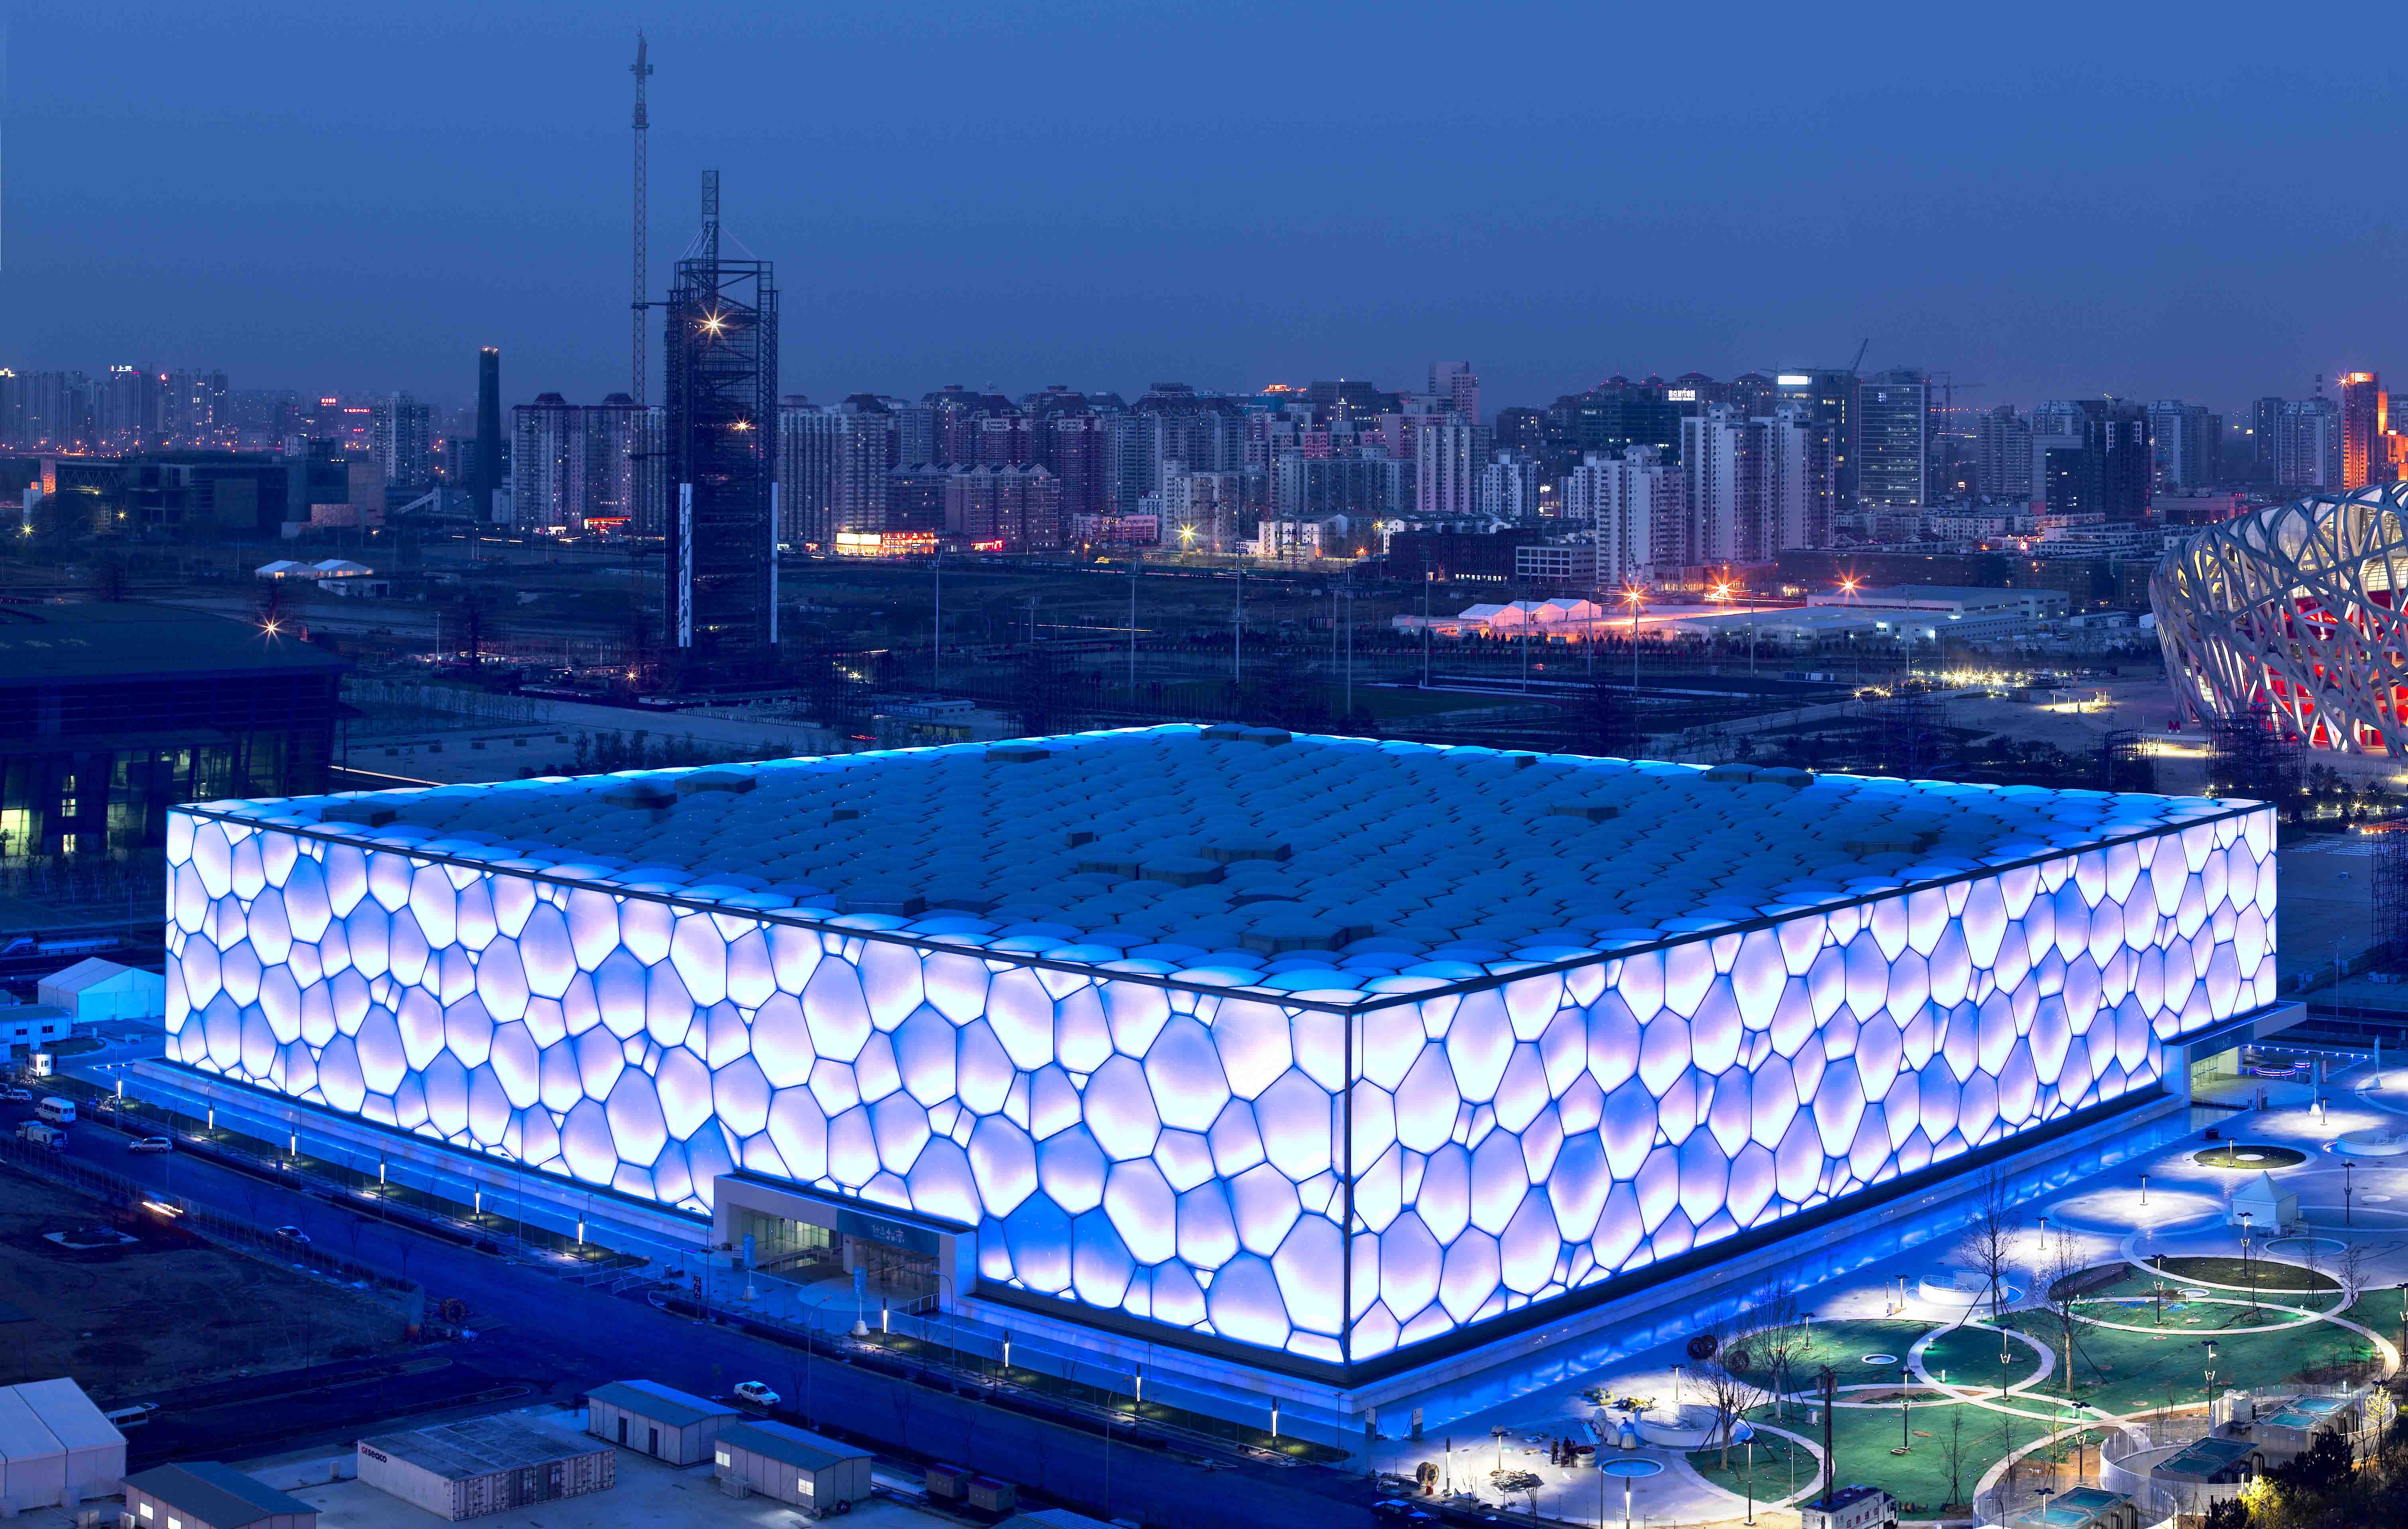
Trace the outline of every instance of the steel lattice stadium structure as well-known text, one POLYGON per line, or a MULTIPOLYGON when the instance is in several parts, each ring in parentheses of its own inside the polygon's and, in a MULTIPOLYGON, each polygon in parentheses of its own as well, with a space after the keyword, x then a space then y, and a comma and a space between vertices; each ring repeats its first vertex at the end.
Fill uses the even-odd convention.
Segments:
POLYGON ((1340 1388, 1396 1374, 1813 1225, 2162 1095, 2186 1042, 2275 1000, 2273 817, 2258 804, 1512 754, 1229 728, 1165 728, 772 764, 179 808, 169 845, 167 1072, 322 1132, 337 1127, 430 1147, 469 1178, 502 1165, 566 1196, 652 1211, 726 1244, 733 1205, 930 1250, 973 1317, 1141 1339, 1202 1365, 1340 1388))
POLYGON ((2201 721, 2267 710, 2315 747, 2397 751, 2405 741, 2399 709, 2408 703, 2408 635, 2395 593, 2408 583, 2408 484, 2387 482, 2340 495, 2320 494, 2257 511, 2205 530, 2172 547, 2150 582, 2150 598, 2167 666, 2187 715, 2201 721))

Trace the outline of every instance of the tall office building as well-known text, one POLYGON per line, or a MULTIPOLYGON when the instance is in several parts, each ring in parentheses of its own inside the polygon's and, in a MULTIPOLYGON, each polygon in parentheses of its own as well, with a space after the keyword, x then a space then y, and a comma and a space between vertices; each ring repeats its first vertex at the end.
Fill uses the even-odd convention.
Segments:
POLYGON ((840 528, 838 510, 844 437, 844 417, 839 409, 813 406, 802 395, 791 395, 780 401, 778 435, 779 540, 787 546, 826 552, 834 546, 834 533, 840 528))
POLYGON ((2139 520, 2148 512, 2156 472, 2149 417, 2141 405, 2106 399, 2046 401, 2034 410, 2031 426, 2032 505, 2036 512, 2076 519, 2096 515, 2113 522, 2139 520))
POLYGON ((2340 407, 2330 398, 2320 395, 2284 403, 2275 434, 2275 481, 2280 487, 2334 489, 2342 483, 2344 465, 2343 436, 2340 407))
POLYGON ((1415 433, 1414 461, 1416 472, 1415 513, 1426 518, 1445 519, 1468 518, 1478 512, 1479 475, 1487 456, 1485 429, 1467 422, 1424 423, 1415 433))
POLYGON ((498 348, 486 347, 480 350, 476 425, 478 447, 472 461, 469 487, 472 516, 478 524, 495 524, 497 518, 496 497, 503 485, 503 431, 500 398, 498 348))
POLYGON ((1857 384, 1856 417, 1857 503, 1861 508, 1906 508, 1925 507, 1935 500, 1931 478, 1937 436, 1932 384, 1924 371, 1901 368, 1865 376, 1857 384))
POLYGON ((1612 591, 1660 577, 1675 577, 1688 560, 1687 479, 1682 463, 1668 461, 1657 448, 1641 446, 1612 454, 1590 454, 1563 481, 1564 520, 1592 528, 1597 554, 1597 588, 1612 591))
POLYGON ((1974 493, 1981 498, 2028 503, 2031 496, 2032 452, 2031 446, 2032 422, 2011 405, 2001 405, 1983 412, 1977 417, 1974 446, 1974 493))
POLYGON ((1032 465, 956 465, 945 470, 943 528, 946 535, 1010 552, 1054 549, 1063 545, 1065 529, 1061 515, 1059 483, 1047 469, 1032 465))
POLYGON ((1168 475, 1160 492, 1162 513, 1159 538, 1164 545, 1182 550, 1234 552, 1240 542, 1255 539, 1259 516, 1249 512, 1245 472, 1182 472, 1168 475))
POLYGON ((2256 399, 2251 406, 2250 477, 2268 482, 2277 481, 2277 456, 2285 400, 2279 396, 2271 395, 2256 399))
POLYGON ((2387 398, 2377 373, 2357 370, 2341 377, 2340 414, 2342 466, 2340 488, 2345 492, 2361 488, 2383 478, 2384 451, 2381 436, 2387 432, 2387 398))
POLYGON ((582 410, 555 393, 545 393, 530 403, 513 406, 511 412, 511 465, 510 510, 512 524, 521 531, 580 533, 583 529, 587 458, 582 410))
POLYGON ((171 447, 196 447, 234 444, 227 377, 222 371, 176 370, 163 374, 160 397, 160 430, 163 440, 171 447))
POLYGON ((1480 380, 1469 362, 1432 362, 1429 368, 1428 393, 1470 424, 1480 423, 1480 380))
MULTIPOLYGON (((1818 450, 1828 453, 1830 464, 1831 494, 1834 513, 1851 513, 1859 507, 1857 406, 1857 377, 1852 370, 1832 368, 1801 368, 1775 373, 1770 401, 1758 404, 1751 417, 1770 417, 1773 407, 1787 405, 1803 410, 1803 416, 1825 438, 1818 450)), ((1742 389, 1745 378, 1734 381, 1734 405, 1742 392, 1755 393, 1755 388, 1742 389)))
POLYGON ((702 231, 675 267, 675 280, 666 306, 666 427, 671 494, 665 582, 668 637, 690 679, 700 666, 730 677, 756 666, 777 643, 776 519, 778 299, 772 263, 752 257, 720 230, 718 172, 705 174, 702 231))
POLYGON ((130 365, 110 365, 93 396, 93 423, 97 447, 108 453, 123 454, 146 450, 156 444, 159 434, 158 377, 146 368, 130 365))
POLYGON ((910 408, 893 409, 870 395, 856 393, 838 406, 840 418, 836 479, 835 531, 875 533, 889 529, 890 492, 889 475, 895 461, 897 426, 910 408))
POLYGON ((638 405, 630 394, 623 392, 609 393, 601 403, 582 409, 584 493, 581 513, 584 529, 658 536, 662 518, 661 427, 666 415, 659 407, 638 405))
POLYGON ((432 409, 405 392, 378 395, 370 405, 370 455, 388 484, 415 487, 433 481, 432 409))
POLYGON ((1535 523, 1542 515, 1544 501, 1540 464, 1535 456, 1526 451, 1498 450, 1481 469, 1474 508, 1479 518, 1510 523, 1535 523))
POLYGON ((2155 486, 2162 490, 2200 490, 2220 479, 2222 419, 2202 406, 2187 405, 2177 399, 2157 401, 2148 406, 2155 486))
POLYGON ((1032 460, 1054 474, 1059 484, 1065 520, 1115 513, 1118 507, 1113 492, 1113 441, 1106 421, 1080 400, 1075 406, 1059 401, 1035 411, 1030 422, 1032 460))
POLYGON ((1770 416, 1745 420, 1726 405, 1710 407, 1704 414, 1684 420, 1682 464, 1685 477, 1686 532, 1684 563, 1692 564, 1762 562, 1781 552, 1826 544, 1829 467, 1816 445, 1826 430, 1804 405, 1778 405, 1770 416))

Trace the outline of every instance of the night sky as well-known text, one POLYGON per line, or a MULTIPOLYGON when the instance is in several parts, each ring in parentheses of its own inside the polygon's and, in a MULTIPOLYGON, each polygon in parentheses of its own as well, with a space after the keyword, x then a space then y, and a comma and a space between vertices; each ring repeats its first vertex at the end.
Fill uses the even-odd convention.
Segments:
POLYGON ((693 232, 699 170, 724 171, 728 229, 776 264, 784 293, 783 388, 827 402, 853 390, 918 393, 951 380, 1019 392, 1054 382, 1135 393, 1157 379, 1229 391, 1340 375, 1417 387, 1430 358, 1471 359, 1488 407, 1545 401, 1612 374, 1844 364, 1868 336, 1866 365, 1949 369, 1976 405, 2103 392, 2228 406, 2357 365, 2408 371, 2402 280, 2401 9, 1783 6, 1083 4, 666 6, 487 4, 150 6, 39 0, 11 11, 0 365, 97 370, 112 363, 223 366, 237 385, 467 396, 478 345, 501 345, 509 400, 555 390, 581 402, 627 385, 630 57, 639 19, 652 38, 653 287, 693 232))

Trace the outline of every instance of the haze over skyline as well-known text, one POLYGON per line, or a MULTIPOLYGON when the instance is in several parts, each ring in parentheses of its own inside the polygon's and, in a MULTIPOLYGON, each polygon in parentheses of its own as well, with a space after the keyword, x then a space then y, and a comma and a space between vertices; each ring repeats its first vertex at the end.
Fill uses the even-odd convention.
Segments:
MULTIPOLYGON (((1434 356, 1472 359, 1488 406, 1542 402, 1609 375, 1847 363, 1950 369, 1975 405, 2105 392, 2234 406, 2261 392, 2298 396, 2344 366, 2405 366, 2401 220, 2374 193, 2401 139, 2399 79, 2337 79, 2329 35, 2304 27, 2168 28, 2147 12, 2101 12, 2069 33, 1942 7, 1742 8, 1707 27, 1693 14, 1514 7, 999 4, 940 15, 510 10, 434 0, 397 13, 327 12, 293 6, 21 5, 11 16, 0 365, 94 369, 111 363, 222 365, 240 387, 405 388, 451 401, 468 395, 479 345, 503 348, 507 393, 592 399, 626 385, 630 57, 639 20, 652 42, 652 236, 655 291, 693 229, 699 170, 723 170, 727 228, 777 267, 784 296, 783 388, 820 398, 961 383, 1138 390, 1159 379, 1231 391, 1344 374, 1408 385, 1434 356)), ((2372 11, 2353 25, 2355 57, 2396 55, 2401 21, 2372 11)))

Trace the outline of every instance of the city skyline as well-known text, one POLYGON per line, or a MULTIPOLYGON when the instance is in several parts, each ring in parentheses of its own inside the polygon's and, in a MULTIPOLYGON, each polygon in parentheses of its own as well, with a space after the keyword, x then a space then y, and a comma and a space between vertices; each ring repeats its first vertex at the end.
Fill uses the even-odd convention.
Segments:
MULTIPOLYGON (((1495 11, 1444 51, 1337 9, 1287 19, 1272 50, 1247 9, 1031 19, 1008 7, 975 17, 771 23, 653 19, 652 243, 670 259, 691 235, 699 171, 725 171, 730 231, 791 274, 785 388, 819 398, 939 385, 1136 387, 1173 376, 1221 392, 1328 375, 1407 379, 1433 353, 1479 357, 1489 403, 1541 403, 1612 373, 1842 364, 1869 337, 1868 365, 1949 368, 1979 403, 2099 393, 2239 402, 2379 363, 2401 322, 2381 278, 2396 236, 2376 221, 2299 240, 2254 211, 2245 188, 2279 172, 2288 207, 2347 206, 2340 164, 2308 152, 2322 126, 2271 124, 2257 103, 2312 65, 2303 42, 2152 44, 2148 72, 2112 69, 2126 24, 2108 17, 2085 56, 2021 57, 1957 84, 1971 30, 1887 37, 1878 18, 1841 30, 1772 21, 1728 45, 1713 80, 1580 65, 1670 43, 1648 20, 1495 11), (1223 79, 1209 108, 1155 88, 1167 37, 1193 78, 1223 79), (992 161, 1069 155, 1060 174, 1003 174, 992 161)), ((458 397, 479 345, 513 357, 511 394, 595 399, 624 386, 627 63, 638 17, 603 7, 565 36, 508 16, 455 17, 482 45, 460 49, 442 5, 408 23, 263 7, 266 27, 229 29, 131 7, 93 19, 35 8, 16 17, 6 271, 22 368, 208 364, 263 385, 458 397), (280 64, 291 87, 247 106, 201 82, 280 64), (396 130, 382 80, 415 92, 412 125, 396 130)))

